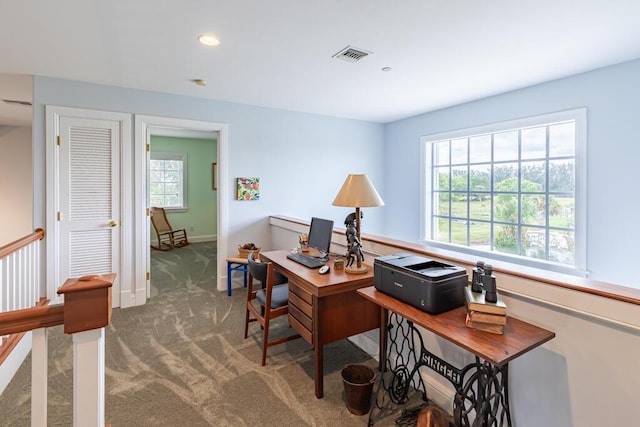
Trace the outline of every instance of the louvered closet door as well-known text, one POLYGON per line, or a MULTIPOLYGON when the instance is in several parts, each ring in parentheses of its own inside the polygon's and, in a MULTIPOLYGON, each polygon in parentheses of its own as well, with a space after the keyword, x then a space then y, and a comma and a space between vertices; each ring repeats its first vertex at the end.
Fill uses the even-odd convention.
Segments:
POLYGON ((69 277, 79 277, 90 274, 100 274, 119 271, 120 225, 119 204, 120 172, 119 167, 120 123, 116 121, 60 117, 60 134, 61 138, 59 151, 60 191, 59 197, 60 255, 60 285, 69 277))

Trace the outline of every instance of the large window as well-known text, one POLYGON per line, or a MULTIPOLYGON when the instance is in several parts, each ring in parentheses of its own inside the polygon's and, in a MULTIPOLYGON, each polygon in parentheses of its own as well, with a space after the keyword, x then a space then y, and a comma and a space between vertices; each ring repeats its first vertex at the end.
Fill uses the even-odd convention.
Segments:
POLYGON ((167 209, 186 209, 187 205, 186 200, 186 175, 187 157, 186 153, 151 152, 150 167, 150 206, 163 207, 167 209))
POLYGON ((444 134, 422 139, 425 144, 425 176, 430 192, 427 203, 428 210, 425 239, 444 245, 468 248, 469 252, 506 258, 519 257, 531 265, 558 270, 585 270, 585 212, 584 189, 586 161, 584 157, 586 139, 584 134, 586 115, 584 108, 444 134))

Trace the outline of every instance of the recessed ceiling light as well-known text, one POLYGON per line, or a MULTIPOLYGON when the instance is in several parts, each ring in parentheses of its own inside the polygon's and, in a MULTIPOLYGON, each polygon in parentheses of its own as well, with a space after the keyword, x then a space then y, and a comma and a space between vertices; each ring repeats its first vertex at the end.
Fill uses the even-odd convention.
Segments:
POLYGON ((200 79, 192 79, 192 82, 200 86, 206 86, 207 84, 206 80, 200 79))
POLYGON ((199 42, 207 46, 216 46, 220 44, 220 42, 217 37, 211 34, 201 34, 196 38, 200 41, 199 42))

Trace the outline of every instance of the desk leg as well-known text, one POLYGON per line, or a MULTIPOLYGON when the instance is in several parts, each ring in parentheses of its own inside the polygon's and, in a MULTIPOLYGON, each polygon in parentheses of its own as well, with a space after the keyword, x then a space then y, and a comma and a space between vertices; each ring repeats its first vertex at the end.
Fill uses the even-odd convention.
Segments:
MULTIPOLYGON (((500 367, 491 364, 476 357, 475 372, 469 378, 462 390, 461 397, 471 404, 466 409, 473 408, 476 414, 476 419, 480 420, 481 425, 486 426, 512 426, 509 406, 508 385, 508 363, 500 367)), ((463 401, 463 407, 458 412, 460 413, 465 410, 463 401)))
POLYGON ((388 314, 388 310, 380 306, 380 315, 379 342, 379 372, 382 374, 385 370, 387 355, 387 330, 388 314))
POLYGON ((323 299, 313 296, 313 314, 312 318, 313 328, 313 338, 315 369, 315 394, 318 399, 323 398, 323 344, 322 339, 323 333, 320 319, 323 312, 323 299))

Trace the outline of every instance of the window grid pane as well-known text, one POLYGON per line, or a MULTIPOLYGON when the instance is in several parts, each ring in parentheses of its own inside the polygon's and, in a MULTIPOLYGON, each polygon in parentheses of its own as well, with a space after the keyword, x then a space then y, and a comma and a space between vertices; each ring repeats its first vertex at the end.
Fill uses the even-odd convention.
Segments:
POLYGON ((167 208, 184 206, 184 185, 183 181, 184 171, 184 164, 183 160, 158 159, 150 159, 150 200, 151 206, 163 207, 167 208))
POLYGON ((571 120, 517 129, 500 130, 487 134, 456 138, 432 143, 432 229, 432 238, 437 241, 575 266, 575 185, 576 121, 571 120))

